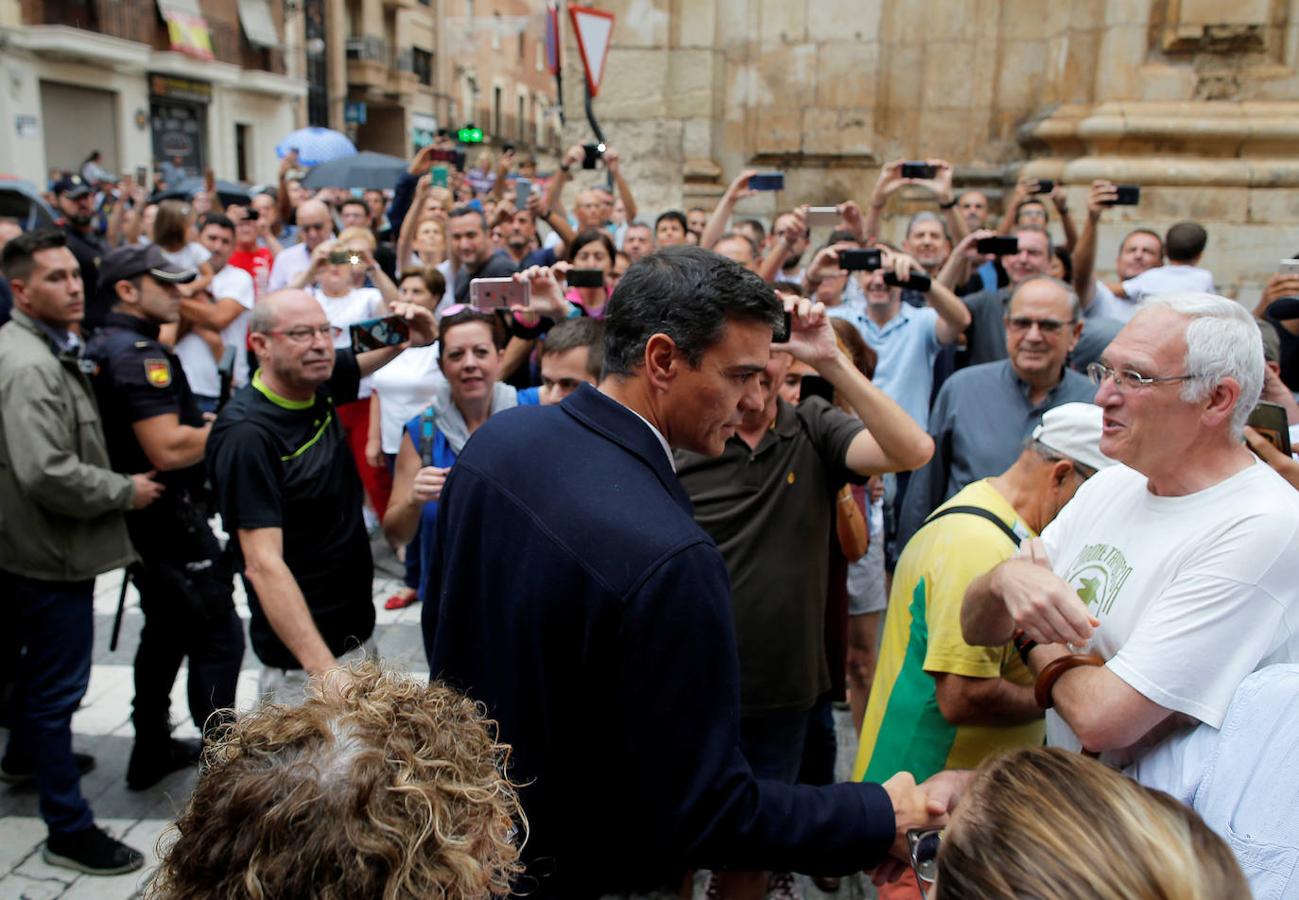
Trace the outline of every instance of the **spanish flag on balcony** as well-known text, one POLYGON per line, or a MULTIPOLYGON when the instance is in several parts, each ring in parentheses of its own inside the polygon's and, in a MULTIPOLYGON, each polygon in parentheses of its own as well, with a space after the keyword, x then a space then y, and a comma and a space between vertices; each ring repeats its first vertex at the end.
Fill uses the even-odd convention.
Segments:
POLYGON ((167 25, 170 45, 171 49, 202 60, 211 60, 215 58, 209 28, 196 0, 157 0, 159 11, 167 25))

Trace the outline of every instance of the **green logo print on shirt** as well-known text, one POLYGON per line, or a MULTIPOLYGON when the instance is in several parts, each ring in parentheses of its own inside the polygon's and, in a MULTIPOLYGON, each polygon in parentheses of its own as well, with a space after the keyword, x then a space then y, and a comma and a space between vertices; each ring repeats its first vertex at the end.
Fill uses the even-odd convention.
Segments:
POLYGON ((1073 587, 1093 615, 1108 614, 1112 609, 1115 600, 1133 571, 1121 551, 1102 542, 1085 546, 1068 567, 1064 580, 1073 587))

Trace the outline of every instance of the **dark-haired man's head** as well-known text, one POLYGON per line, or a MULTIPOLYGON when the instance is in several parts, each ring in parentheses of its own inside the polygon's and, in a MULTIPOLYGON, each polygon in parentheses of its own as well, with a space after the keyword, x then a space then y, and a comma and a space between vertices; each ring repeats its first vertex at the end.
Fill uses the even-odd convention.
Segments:
POLYGON ((686 216, 678 210, 669 210, 659 215, 655 222, 655 246, 660 249, 667 247, 680 245, 685 243, 688 229, 688 222, 686 216))
POLYGON ((343 229, 358 227, 365 228, 371 228, 371 214, 368 205, 361 198, 348 198, 339 205, 339 218, 343 229))
POLYGON ((467 206, 454 208, 448 218, 448 241, 455 251, 464 266, 471 271, 477 270, 486 262, 492 251, 489 238, 489 232, 485 215, 480 210, 467 206))
POLYGON ((539 394, 542 405, 557 404, 574 391, 584 382, 596 386, 600 377, 603 361, 604 326, 602 321, 586 317, 581 317, 560 322, 548 332, 542 345, 540 365, 542 383, 539 394))
POLYGON ((734 232, 748 236, 758 248, 762 248, 767 236, 764 224, 758 219, 749 218, 739 220, 734 222, 732 228, 734 232))
POLYGON ((234 247, 237 226, 226 216, 218 213, 208 213, 201 217, 198 224, 199 234, 199 241, 211 254, 209 262, 214 271, 220 271, 226 264, 234 247))
POLYGON ((707 226, 709 215, 707 211, 701 207, 691 207, 686 211, 686 215, 689 231, 702 233, 707 226))
POLYGON ((1196 222, 1184 221, 1175 224, 1168 230, 1165 241, 1165 251, 1170 263, 1193 265, 1198 262, 1207 244, 1208 236, 1206 230, 1196 222))
POLYGON ((745 235, 737 232, 728 232, 718 239, 713 247, 713 251, 752 270, 755 266, 758 258, 757 248, 753 241, 745 235))
POLYGON ((1162 264, 1164 255, 1163 241, 1160 235, 1148 229, 1136 229, 1127 235, 1120 246, 1118 257, 1116 261, 1116 272, 1121 280, 1126 280, 1134 277, 1149 269, 1162 264))
POLYGON ((622 250, 633 263, 653 252, 653 232, 648 224, 639 221, 635 221, 627 225, 623 240, 622 250))
POLYGON ((676 246, 655 253, 628 269, 606 309, 604 370, 616 395, 631 396, 654 416, 665 439, 674 447, 716 456, 740 426, 745 412, 761 408, 764 400, 758 379, 770 359, 772 331, 783 323, 783 306, 771 287, 749 270, 715 253, 691 246, 676 246))
POLYGON ((84 317, 84 292, 80 268, 75 257, 67 247, 64 233, 48 227, 22 234, 8 241, 0 257, 0 266, 10 282, 15 308, 33 319, 64 330, 84 317))

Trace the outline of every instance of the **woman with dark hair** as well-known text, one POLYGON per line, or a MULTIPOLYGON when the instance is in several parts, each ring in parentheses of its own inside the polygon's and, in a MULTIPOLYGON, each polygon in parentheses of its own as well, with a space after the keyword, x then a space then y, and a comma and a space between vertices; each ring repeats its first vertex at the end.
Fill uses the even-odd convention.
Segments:
POLYGON ((566 293, 564 298, 580 307, 585 313, 593 318, 603 318, 606 304, 612 292, 612 278, 617 252, 608 233, 602 230, 587 229, 577 235, 569 252, 569 259, 572 269, 597 270, 603 272, 604 284, 599 287, 572 287, 566 293))
POLYGON ((395 547, 407 544, 419 533, 420 583, 418 593, 421 600, 427 595, 438 505, 448 473, 466 441, 490 416, 518 405, 537 405, 533 392, 519 393, 514 387, 499 382, 502 358, 503 332, 496 316, 457 304, 448 308, 439 321, 438 365, 446 381, 435 388, 430 405, 406 423, 395 465, 393 485, 383 525, 384 534, 395 547))

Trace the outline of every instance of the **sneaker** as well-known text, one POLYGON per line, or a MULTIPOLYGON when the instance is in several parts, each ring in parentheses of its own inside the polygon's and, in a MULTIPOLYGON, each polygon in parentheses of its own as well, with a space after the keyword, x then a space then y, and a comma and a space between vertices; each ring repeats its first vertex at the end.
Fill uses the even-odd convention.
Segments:
POLYGON ((142 743, 137 739, 133 747, 128 766, 126 778, 128 788, 135 791, 145 790, 155 785, 169 774, 192 766, 200 761, 202 754, 202 744, 200 740, 168 738, 164 744, 142 743))
POLYGON ((43 858, 48 864, 77 870, 87 874, 107 876, 127 873, 142 868, 145 858, 140 852, 113 838, 100 828, 93 826, 69 835, 49 834, 43 853, 43 858))
MULTIPOLYGON (((11 761, 7 756, 0 764, 0 781, 17 786, 25 785, 34 781, 36 776, 34 761, 19 763, 11 761)), ((97 764, 94 757, 88 754, 74 752, 73 756, 79 775, 84 775, 93 770, 97 764)))

